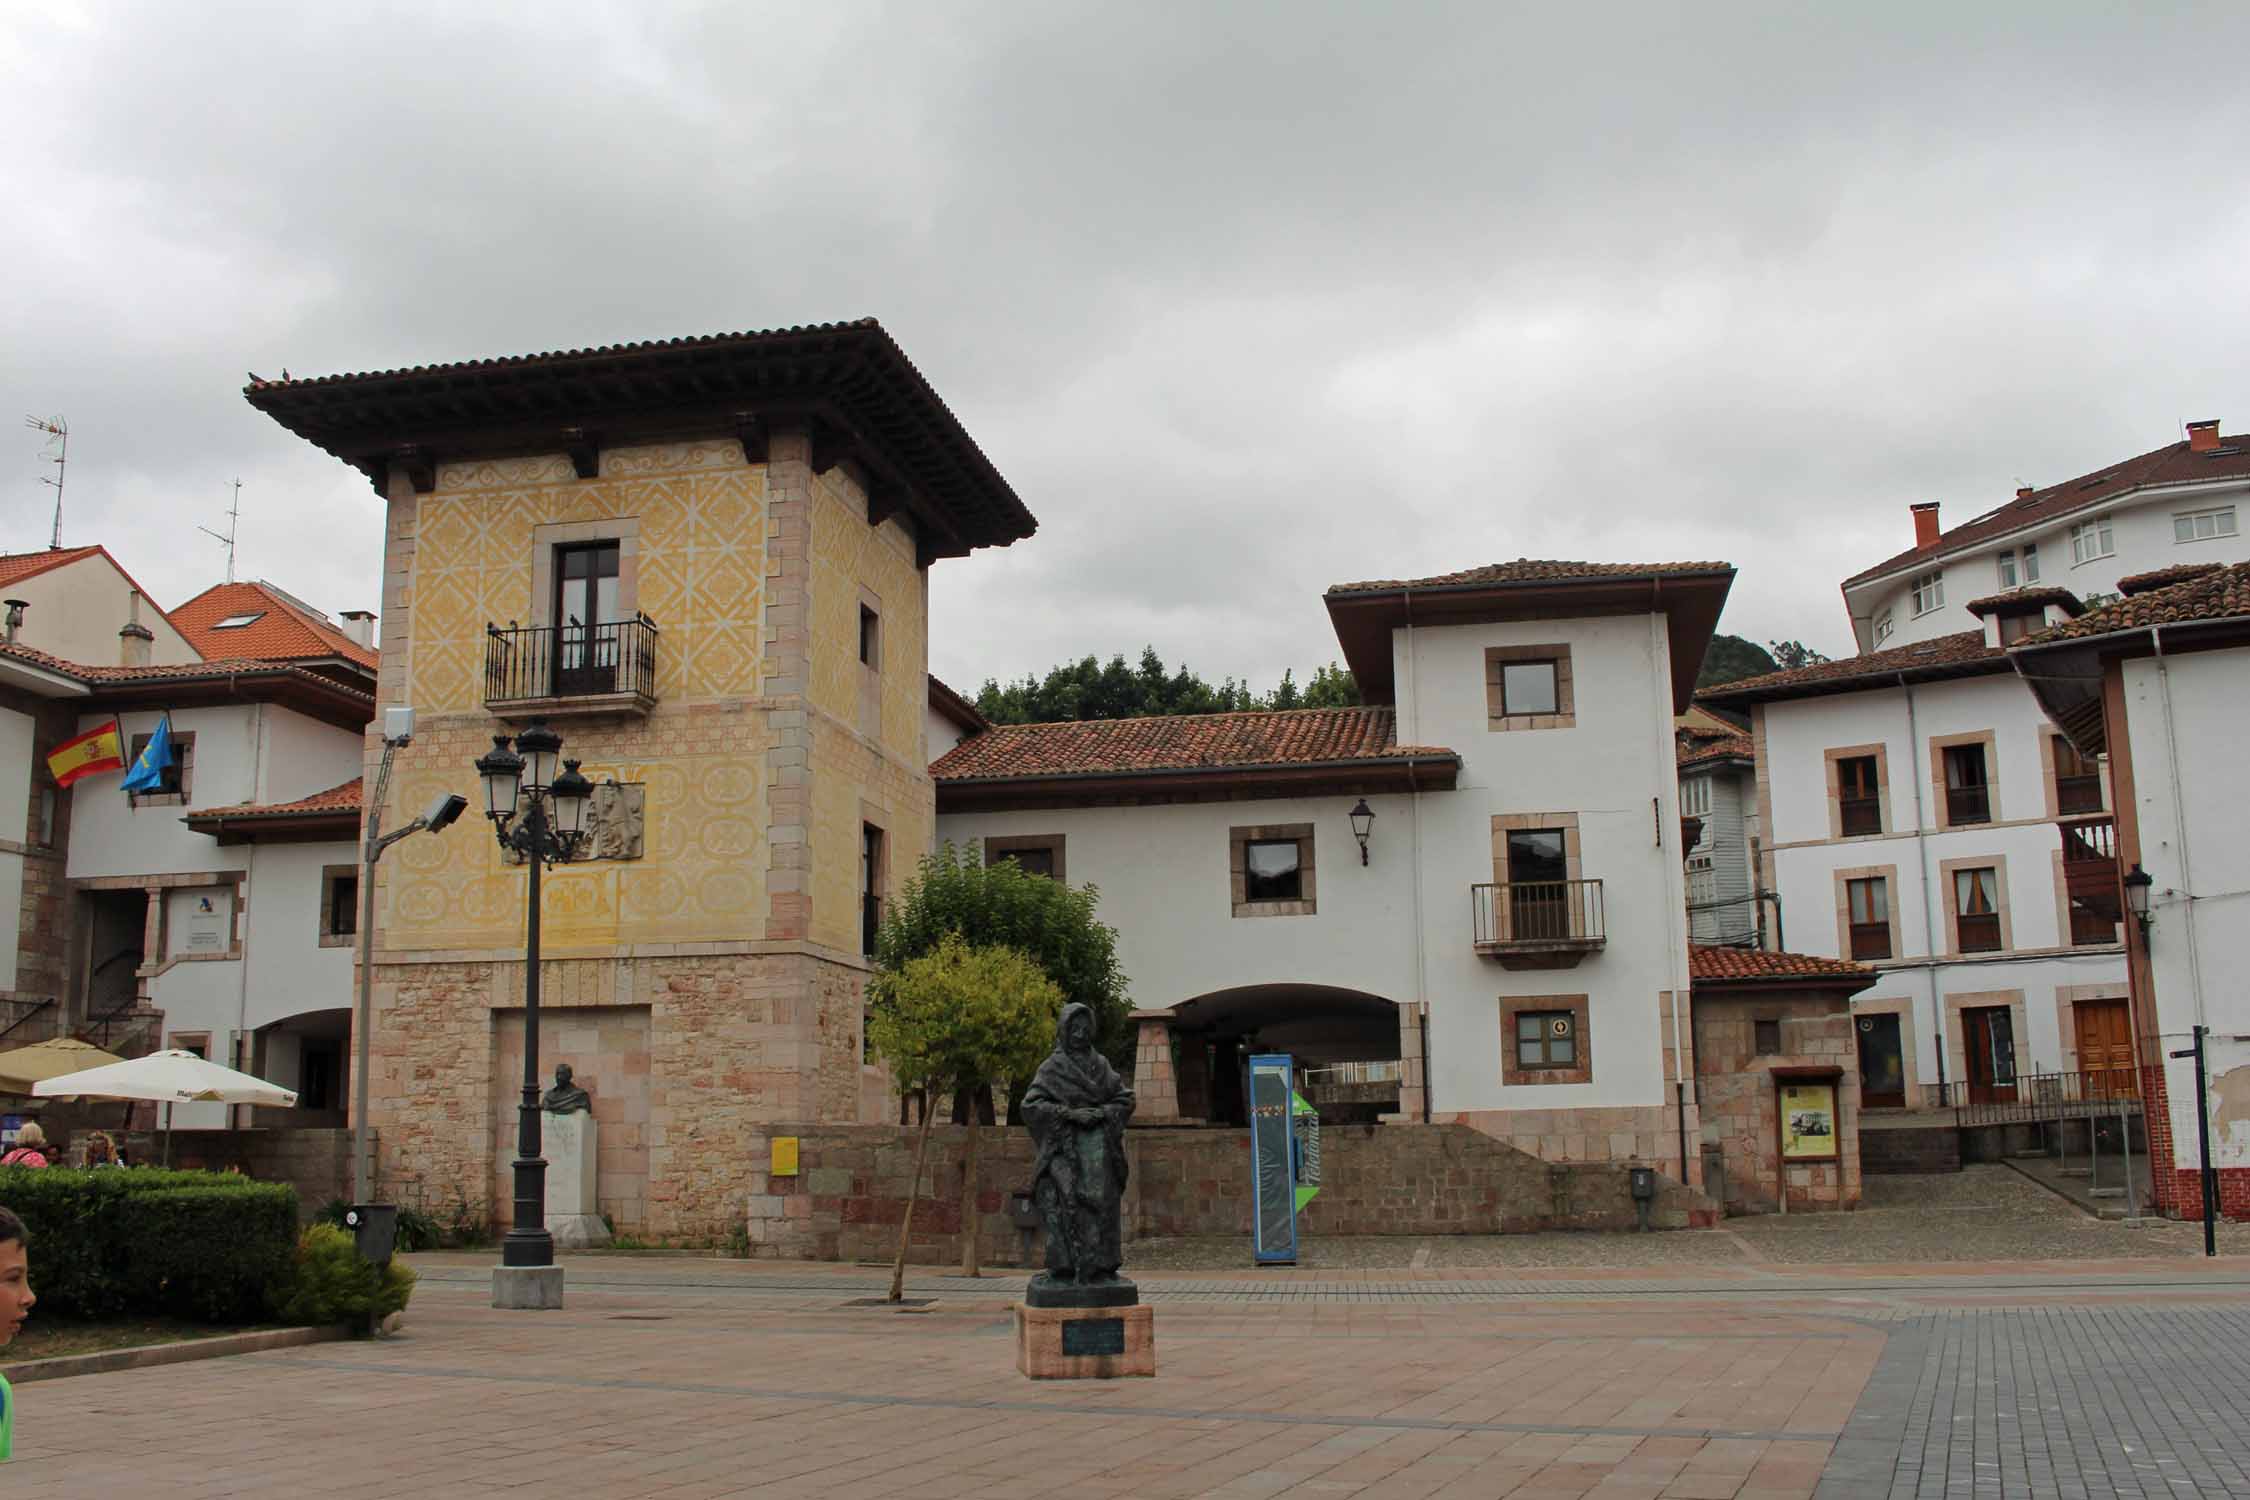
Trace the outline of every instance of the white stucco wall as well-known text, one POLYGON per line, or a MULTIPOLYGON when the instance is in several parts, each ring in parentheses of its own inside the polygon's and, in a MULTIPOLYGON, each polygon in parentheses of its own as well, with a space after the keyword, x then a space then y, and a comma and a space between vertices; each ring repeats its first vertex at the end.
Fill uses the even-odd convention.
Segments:
POLYGON ((1537 1109, 1665 1103, 1657 991, 1685 988, 1685 940, 1667 643, 1660 620, 1642 616, 1422 629, 1396 645, 1400 742, 1451 747, 1464 760, 1457 791, 1368 797, 1375 818, 1368 866, 1360 865, 1344 797, 944 815, 938 837, 965 844, 1000 834, 1064 834, 1066 878, 1101 887, 1101 917, 1120 931, 1121 957, 1138 1006, 1163 1006, 1244 985, 1299 983, 1355 989, 1394 1001, 1428 1000, 1433 1111, 1537 1109), (1474 954, 1471 886, 1494 880, 1491 816, 1532 811, 1577 814, 1584 876, 1605 881, 1608 946, 1572 969, 1512 972, 1474 954), (1315 825, 1317 915, 1236 919, 1230 912, 1227 833, 1233 825, 1302 823, 1315 825), (1586 1085, 1502 1086, 1501 995, 1586 994, 1595 1077, 1586 1085), (1576 727, 1494 733, 1487 727, 1483 651, 1489 645, 1567 643, 1572 651, 1576 727))
MULTIPOLYGON (((2221 1167, 2250 1166, 2250 1026, 2250 999, 2242 980, 2250 970, 2250 817, 2240 793, 2245 744, 2250 741, 2250 650, 2240 648, 2133 660, 2122 667, 2143 867, 2153 878, 2147 948, 2164 1051, 2188 1047, 2190 1028, 2199 1023, 2210 1028, 2209 1067, 2214 1093, 2213 1161, 2221 1167)), ((2167 1091, 2178 1163, 2195 1163, 2195 1083, 2192 1060, 2166 1060, 2167 1091)))
MULTIPOLYGON (((1883 649, 1974 628, 1981 622, 1965 608, 1969 601, 2004 591, 1997 565, 1998 552, 2036 543, 2040 561, 2039 585, 2064 587, 2082 598, 2091 593, 2115 593, 2120 577, 2190 562, 2236 563, 2250 557, 2250 485, 2229 485, 2155 492, 2098 510, 2062 517, 1925 566, 1908 566, 1895 576, 1873 581, 1847 593, 1846 603, 1861 650, 1873 649, 1872 622, 1885 606, 1891 609, 1895 629, 1883 649), (2175 541, 2173 514, 2229 504, 2237 508, 2237 535, 2185 543, 2175 541), (2112 518, 2113 555, 2073 564, 2070 527, 2104 514, 2112 518), (1911 577, 1941 567, 1945 575, 1944 606, 1919 617, 1912 614, 1911 577)), ((1900 541, 1912 540, 1909 528, 1900 541)))
POLYGON ((347 1008, 353 1003, 355 949, 349 946, 321 946, 323 867, 355 865, 356 849, 350 841, 254 845, 251 861, 246 936, 252 963, 245 1020, 252 1031, 308 1012, 347 1008))
MULTIPOLYGON (((0 709, 0 840, 21 841, 29 830, 34 722, 30 716, 11 710, 0 709)), ((0 848, 0 992, 16 987, 24 855, 0 848)))
POLYGON ((927 758, 933 762, 967 737, 965 731, 951 719, 932 708, 925 708, 925 738, 927 758))
MULTIPOLYGON (((2119 948, 2071 948, 2060 912, 2054 864, 2061 838, 2049 816, 2040 738, 2054 732, 2026 685, 2011 674, 1769 703, 1764 708, 1766 761, 1772 801, 1775 884, 1781 896, 1786 946, 1794 952, 1846 957, 1836 921, 1838 870, 1895 866, 1890 894, 1900 942, 1892 959, 1875 963, 1885 977, 1854 1000, 1863 1007, 1911 999, 1915 1079, 1922 1084, 1937 1082, 1944 996, 2022 989, 2024 1032, 2016 1038, 2020 1072, 2060 1069, 2065 1053, 2055 994, 2056 986, 2114 985, 2122 995, 2126 964, 2119 948), (1996 857, 2004 860, 2009 952, 1932 963, 1947 947, 1943 862, 1996 857), (1928 744, 1932 738, 1983 731, 1995 733, 1994 820, 1987 824, 1940 831, 1931 781, 1928 744), (1884 745, 1889 770, 1885 833, 1832 840, 1829 836, 1825 751, 1877 743, 1884 745)), ((1961 1061, 1948 1053, 1942 1075, 1956 1082, 1962 1077, 1961 1061)))
MULTIPOLYGON (((129 620, 133 585, 103 556, 97 553, 14 583, 4 592, 29 604, 19 640, 26 644, 77 664, 113 667, 121 662, 119 631, 129 620)), ((189 663, 202 659, 188 642, 145 598, 139 608, 139 621, 152 635, 150 663, 160 665, 189 663)))

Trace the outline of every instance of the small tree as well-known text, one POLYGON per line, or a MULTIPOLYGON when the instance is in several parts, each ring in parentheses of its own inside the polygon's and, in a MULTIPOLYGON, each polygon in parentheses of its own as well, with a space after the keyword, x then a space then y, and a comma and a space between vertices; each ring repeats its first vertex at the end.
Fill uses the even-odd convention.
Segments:
MULTIPOLYGON (((1029 1075, 1052 1045, 1055 1023, 1064 1003, 1063 991, 1026 954, 1001 946, 972 946, 951 932, 933 950, 874 977, 868 1035, 873 1050, 889 1066, 903 1093, 920 1092, 923 1115, 910 1192, 902 1223, 889 1300, 901 1300, 905 1263, 934 1115, 932 1094, 947 1086, 981 1086, 988 1080, 1029 1075)), ((961 1197, 964 1274, 978 1275, 976 1183, 980 1125, 975 1112, 970 1112, 961 1197)))
MULTIPOLYGON (((1116 932, 1095 919, 1099 891, 1092 885, 1076 887, 1026 872, 1006 858, 987 866, 974 854, 947 843, 922 861, 917 872, 887 909, 878 937, 876 960, 879 970, 896 975, 910 960, 936 951, 947 934, 958 935, 967 946, 1008 946, 1030 958, 1061 990, 1066 1002, 1087 1003, 1098 1020, 1098 1045, 1115 1065, 1128 1062, 1131 1038, 1126 981, 1115 956, 1116 932)), ((995 1075, 977 1082, 1025 1082, 1036 1063, 1019 1075, 995 1075)))

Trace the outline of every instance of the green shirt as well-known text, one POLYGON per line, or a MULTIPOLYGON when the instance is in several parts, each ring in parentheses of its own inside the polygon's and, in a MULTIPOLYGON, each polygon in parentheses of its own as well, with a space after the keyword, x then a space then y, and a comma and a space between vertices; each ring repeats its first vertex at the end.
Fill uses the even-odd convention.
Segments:
POLYGON ((0 1461, 9 1460, 12 1452, 12 1432, 14 1413, 12 1391, 5 1377, 0 1375, 0 1461))

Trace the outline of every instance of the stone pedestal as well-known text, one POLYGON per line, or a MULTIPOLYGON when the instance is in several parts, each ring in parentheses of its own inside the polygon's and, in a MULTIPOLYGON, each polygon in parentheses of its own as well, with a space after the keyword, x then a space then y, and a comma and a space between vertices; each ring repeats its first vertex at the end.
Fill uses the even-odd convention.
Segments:
POLYGON ((1132 1083, 1135 1093, 1134 1122, 1141 1124, 1175 1124, 1181 1119, 1175 1074, 1171 1035, 1172 1012, 1167 1009, 1134 1011, 1130 1017, 1137 1025, 1136 1052, 1132 1083))
POLYGON ((558 1250, 596 1248, 611 1244, 611 1233, 597 1211, 595 1198, 599 1127, 591 1114, 581 1111, 565 1114, 546 1114, 542 1120, 543 1155, 547 1161, 545 1225, 558 1250))
POLYGON ((559 1266, 533 1267, 497 1266, 494 1270, 492 1306, 497 1309, 522 1310, 560 1310, 563 1305, 564 1270, 559 1266))
POLYGON ((1033 1379, 1089 1379, 1152 1376, 1156 1373, 1153 1330, 1153 1308, 1143 1304, 1113 1307, 1034 1307, 1020 1302, 1015 1309, 1018 1372, 1033 1379))

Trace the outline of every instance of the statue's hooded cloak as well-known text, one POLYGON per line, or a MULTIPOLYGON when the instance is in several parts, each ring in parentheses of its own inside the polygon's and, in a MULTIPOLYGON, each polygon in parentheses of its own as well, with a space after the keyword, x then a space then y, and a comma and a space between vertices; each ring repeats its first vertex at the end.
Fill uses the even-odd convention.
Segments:
POLYGON ((1066 1005, 1057 1024, 1056 1047, 1040 1066, 1022 1102, 1023 1115, 1038 1147, 1033 1187, 1048 1232, 1047 1263, 1050 1270, 1082 1280, 1115 1273, 1121 1262, 1118 1206, 1129 1175, 1122 1135, 1135 1098, 1109 1062, 1092 1045, 1094 1012, 1081 1002, 1066 1005), (1100 1122, 1085 1125, 1068 1118, 1070 1110, 1100 1110, 1100 1122), (1079 1027, 1084 1031, 1085 1045, 1074 1048, 1069 1041, 1079 1027))

